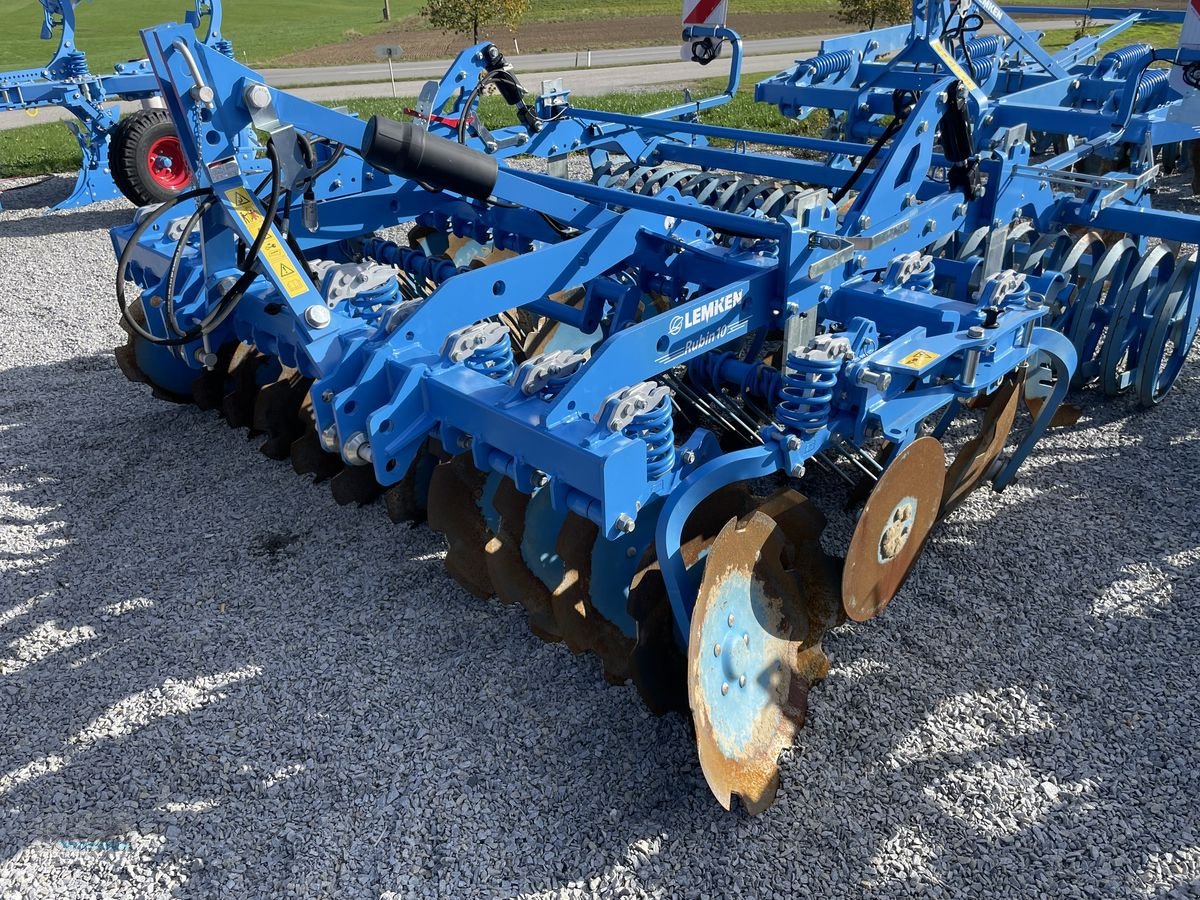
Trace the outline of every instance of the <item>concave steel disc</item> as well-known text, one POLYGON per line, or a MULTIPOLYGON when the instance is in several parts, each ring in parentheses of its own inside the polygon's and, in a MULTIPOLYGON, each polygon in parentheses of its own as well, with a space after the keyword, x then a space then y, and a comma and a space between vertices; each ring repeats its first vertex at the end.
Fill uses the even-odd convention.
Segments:
POLYGON ((438 465, 430 481, 428 503, 428 521, 430 528, 445 535, 448 547, 444 566, 452 578, 467 591, 482 599, 490 598, 495 592, 487 571, 485 548, 492 536, 482 510, 487 475, 475 468, 467 454, 462 454, 438 465))
POLYGON ((1020 398, 1023 379, 1018 375, 1006 379, 993 395, 983 419, 979 433, 962 447, 946 474, 940 517, 948 515, 989 476, 992 466, 1002 451, 1013 426, 1020 398))
POLYGON ((855 621, 867 621, 880 613, 897 593, 907 577, 937 519, 946 477, 945 456, 941 443, 933 437, 921 437, 905 448, 885 471, 869 497, 856 526, 844 564, 842 580, 842 602, 847 615, 855 621))
POLYGON ((732 520, 723 528, 709 550, 690 626, 687 685, 702 770, 713 794, 726 809, 731 808, 732 795, 737 794, 750 815, 758 814, 772 804, 779 782, 778 754, 792 742, 805 717, 810 681, 794 671, 798 648, 808 639, 808 617, 798 578, 783 567, 787 544, 783 531, 768 515, 757 511, 740 520, 732 520))
POLYGON ((530 630, 542 639, 553 642, 559 639, 552 608, 550 590, 527 566, 522 553, 522 543, 525 538, 526 520, 532 507, 535 516, 540 506, 534 506, 532 497, 519 491, 510 479, 504 479, 497 490, 493 502, 500 519, 500 526, 486 548, 486 563, 488 574, 501 602, 523 605, 527 612, 530 630))

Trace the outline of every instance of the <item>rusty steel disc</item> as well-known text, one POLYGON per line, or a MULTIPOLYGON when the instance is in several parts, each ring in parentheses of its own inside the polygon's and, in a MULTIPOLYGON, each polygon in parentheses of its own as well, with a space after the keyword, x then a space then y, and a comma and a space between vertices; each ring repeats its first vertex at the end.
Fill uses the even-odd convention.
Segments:
POLYGON ((822 680, 828 673, 829 663, 819 644, 821 637, 829 630, 845 620, 841 590, 844 569, 842 560, 825 552, 820 541, 826 524, 826 517, 814 503, 801 493, 784 487, 757 507, 758 511, 772 518, 786 537, 785 565, 799 580, 808 616, 808 639, 800 649, 796 667, 812 681, 822 680))
POLYGON ((486 567, 497 596, 502 602, 521 605, 526 609, 530 630, 539 637, 549 642, 559 640, 549 588, 527 567, 522 554, 521 544, 524 538, 526 514, 532 497, 518 490, 513 482, 506 478, 500 484, 492 501, 500 519, 500 527, 486 546, 486 567))
POLYGON ((427 520, 429 487, 434 470, 441 461, 446 458, 439 441, 431 438, 426 441, 401 479, 384 491, 383 497, 386 514, 393 523, 419 523, 427 520))
POLYGON ((704 574, 692 614, 688 652, 687 685, 701 767, 714 796, 728 810, 736 793, 749 814, 757 815, 773 803, 779 780, 778 754, 791 744, 805 717, 811 680, 796 670, 795 663, 799 648, 809 641, 808 616, 799 579, 785 567, 787 537, 771 517, 758 511, 727 524, 708 550, 704 574))
POLYGON ((592 652, 600 659, 605 679, 611 683, 620 684, 630 678, 634 640, 603 614, 593 600, 591 579, 594 551, 600 536, 598 527, 590 521, 574 514, 568 514, 558 537, 556 549, 563 565, 563 577, 550 596, 556 630, 572 652, 592 652))
POLYGON ((249 427, 254 437, 253 425, 256 399, 263 385, 259 372, 265 364, 269 366, 273 361, 250 344, 242 343, 236 349, 228 367, 224 393, 219 410, 231 428, 249 427))
POLYGON ((849 618, 861 622, 871 619, 882 611, 903 585, 937 518, 946 472, 944 451, 940 442, 931 437, 921 437, 905 448, 885 471, 869 497, 856 526, 844 563, 842 582, 842 603, 849 618))
POLYGON ((487 599, 495 593, 488 574, 485 548, 492 537, 481 511, 486 474, 476 469, 467 454, 462 454, 438 465, 431 477, 428 502, 428 525, 445 536, 448 546, 444 564, 447 571, 460 586, 477 597, 487 599))
POLYGON ((979 433, 962 447, 946 474, 940 517, 948 516, 965 498, 988 478, 993 464, 1000 456, 1014 423, 1020 399, 1023 378, 1010 375, 994 393, 985 413, 979 433))
MULTIPOLYGON (((663 576, 652 543, 640 561, 630 586, 627 603, 628 612, 637 624, 635 645, 632 652, 632 679, 646 707, 656 715, 687 711, 687 659, 676 638, 675 620, 663 576)), ((740 517, 750 509, 751 500, 744 484, 739 483, 722 488, 704 500, 688 518, 681 537, 681 554, 686 568, 696 564, 727 522, 740 517)))
POLYGON ((281 460, 287 459, 290 453, 291 444, 302 435, 310 418, 305 409, 305 403, 311 384, 311 379, 305 378, 296 369, 285 367, 276 380, 260 389, 255 399, 253 411, 253 430, 264 434, 266 438, 260 448, 260 452, 272 459, 281 460))

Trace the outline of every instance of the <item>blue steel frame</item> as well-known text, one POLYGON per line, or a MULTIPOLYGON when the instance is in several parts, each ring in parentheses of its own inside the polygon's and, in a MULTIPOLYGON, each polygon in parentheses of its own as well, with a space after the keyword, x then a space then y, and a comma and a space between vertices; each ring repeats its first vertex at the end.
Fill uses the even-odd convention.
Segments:
MULTIPOLYGON (((82 164, 71 194, 53 208, 59 211, 119 197, 120 193, 111 176, 108 156, 110 136, 119 119, 119 112, 113 101, 149 100, 158 94, 158 82, 146 60, 118 63, 112 75, 97 75, 89 70, 85 53, 76 46, 75 8, 80 0, 40 0, 44 11, 41 38, 48 41, 58 32, 58 46, 47 65, 33 69, 0 72, 0 111, 33 110, 58 105, 68 110, 78 121, 68 123, 81 148, 82 164)), ((185 21, 199 34, 203 24, 203 43, 228 50, 229 44, 221 37, 221 0, 195 0, 195 8, 186 12, 185 21)))
MULTIPOLYGON (((469 452, 476 467, 511 478, 521 491, 547 490, 556 508, 587 517, 612 541, 641 525, 653 529, 680 640, 685 646, 699 572, 685 569, 679 543, 688 513, 723 484, 777 472, 794 473, 837 440, 859 445, 876 433, 902 450, 931 416, 949 422, 962 401, 993 391, 1006 376, 1040 359, 1054 375, 1052 392, 994 483, 1004 488, 1051 421, 1076 369, 1076 350, 1062 334, 1045 327, 1049 306, 1068 286, 1057 272, 1029 278, 1030 294, 1000 299, 990 314, 987 288, 973 295, 961 262, 932 261, 950 297, 875 277, 897 258, 978 228, 1027 218, 1042 228, 1069 222, 1197 241, 1200 225, 1194 218, 1150 209, 1144 184, 1102 181, 1078 194, 1053 190, 1070 154, 1032 166, 1027 142, 1002 139, 1003 122, 1041 111, 1025 87, 995 99, 968 85, 970 116, 979 133, 997 136, 979 156, 983 191, 968 199, 931 175, 951 165, 935 144, 935 129, 962 80, 922 38, 949 14, 938 4, 905 42, 896 28, 875 33, 857 66, 865 88, 788 84, 794 108, 829 107, 850 110, 852 141, 793 137, 706 126, 690 120, 691 104, 643 117, 569 108, 528 140, 520 152, 552 157, 566 149, 623 153, 649 166, 673 161, 837 190, 853 177, 841 157, 865 154, 885 109, 875 92, 909 86, 915 102, 845 211, 824 200, 772 221, 710 208, 669 188, 650 196, 510 168, 502 162, 487 202, 436 191, 371 168, 352 152, 364 144, 364 122, 268 88, 273 117, 309 135, 351 148, 340 175, 317 188, 319 227, 310 230, 299 212, 290 217, 290 232, 305 255, 349 259, 354 238, 397 222, 416 222, 518 252, 483 268, 469 269, 407 257, 437 289, 393 330, 346 314, 306 318, 324 299, 290 248, 280 247, 232 314, 205 340, 158 354, 164 368, 199 370, 210 349, 230 340, 246 341, 315 380, 310 396, 318 431, 349 465, 369 465, 384 487, 402 479, 430 434, 452 453, 469 452), (598 415, 607 397, 754 334, 809 315, 852 342, 823 425, 801 431, 778 419, 760 430, 761 446, 726 454, 700 428, 668 473, 650 478, 644 442, 605 428, 598 415), (446 336, 517 306, 589 332, 592 354, 554 397, 526 396, 449 357, 446 336), (672 298, 670 310, 638 318, 619 299, 629 291, 672 298), (750 144, 828 155, 834 164, 746 150, 750 144), (588 289, 582 310, 550 298, 578 284, 588 289), (734 138, 736 149, 713 149, 709 138, 734 138), (870 56, 891 49, 904 51, 885 64, 870 56), (731 244, 714 241, 713 232, 737 237, 731 244)), ((175 313, 182 324, 202 320, 240 271, 235 248, 253 241, 264 212, 251 178, 234 161, 237 139, 253 121, 244 97, 261 79, 176 25, 144 31, 150 61, 198 179, 216 201, 202 219, 200 242, 184 253, 175 313), (219 101, 210 110, 192 99, 196 82, 182 49, 188 47, 219 101)), ((1102 132, 1105 143, 1157 126, 1156 112, 1080 111, 1082 133, 1102 132)), ((479 47, 464 52, 439 88, 437 112, 460 114, 471 73, 479 74, 479 47)), ((135 274, 150 297, 158 291, 172 249, 152 237, 134 250, 135 274)), ((1024 37, 1016 42, 1047 74, 1066 69, 1024 37)), ((147 326, 157 335, 169 334, 161 308, 146 303, 147 326)), ((120 251, 132 229, 117 229, 113 240, 120 251)), ((836 52, 855 46, 862 36, 836 44, 836 52)))

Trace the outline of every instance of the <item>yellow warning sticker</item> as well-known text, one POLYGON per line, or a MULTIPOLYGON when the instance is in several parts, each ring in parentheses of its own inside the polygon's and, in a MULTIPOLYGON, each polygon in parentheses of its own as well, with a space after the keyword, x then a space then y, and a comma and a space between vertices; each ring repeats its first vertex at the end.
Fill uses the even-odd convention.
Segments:
MULTIPOLYGON (((272 269, 289 297, 295 298, 309 290, 305 279, 299 272, 277 235, 276 230, 273 226, 261 246, 260 255, 272 269)), ((263 223, 263 217, 254 201, 244 188, 234 188, 227 191, 226 196, 252 236, 257 234, 263 223)))
POLYGON ((921 369, 938 358, 940 355, 927 350, 917 350, 900 360, 900 365, 915 369, 921 369))
POLYGON ((950 71, 970 90, 977 90, 977 85, 965 70, 939 40, 934 39, 929 42, 934 51, 950 71))

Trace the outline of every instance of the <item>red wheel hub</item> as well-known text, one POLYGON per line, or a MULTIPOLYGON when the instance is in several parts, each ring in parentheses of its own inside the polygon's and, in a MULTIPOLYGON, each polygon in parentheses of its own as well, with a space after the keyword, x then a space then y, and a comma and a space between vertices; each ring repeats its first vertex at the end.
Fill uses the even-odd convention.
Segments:
POLYGON ((159 138, 153 142, 147 152, 148 170, 156 183, 170 191, 180 191, 191 181, 191 175, 178 138, 172 135, 159 138))

